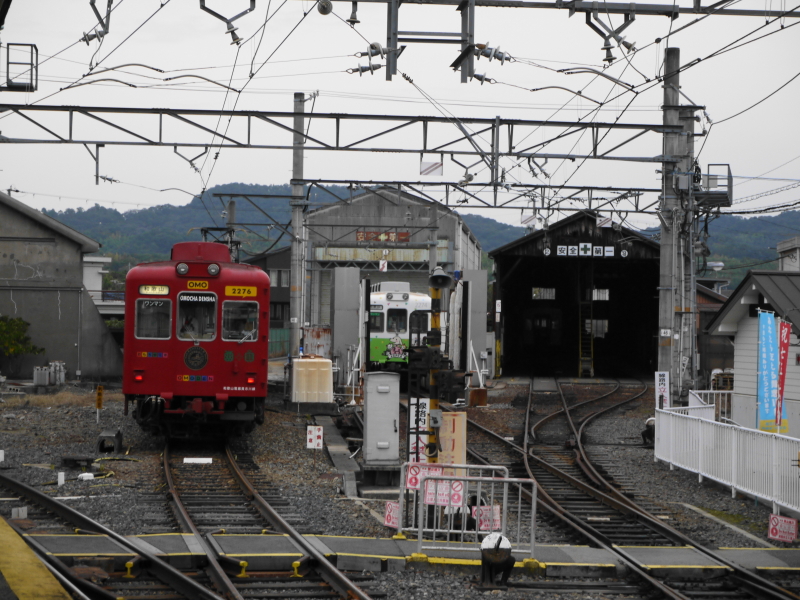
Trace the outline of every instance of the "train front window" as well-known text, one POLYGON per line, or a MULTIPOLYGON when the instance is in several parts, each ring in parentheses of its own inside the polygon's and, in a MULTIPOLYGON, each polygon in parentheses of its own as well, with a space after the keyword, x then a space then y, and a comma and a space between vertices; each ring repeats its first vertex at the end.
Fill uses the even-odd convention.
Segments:
POLYGON ((404 309, 389 309, 387 316, 387 332, 394 333, 405 333, 407 330, 407 311, 404 309))
POLYGON ((244 342, 255 342, 258 338, 258 302, 232 301, 223 301, 222 320, 222 340, 244 342))
POLYGON ((214 339, 216 335, 216 295, 210 293, 188 292, 178 294, 178 310, 177 331, 178 339, 193 341, 214 339))
POLYGON ((170 300, 162 299, 141 298, 136 300, 135 337, 147 339, 169 339, 170 335, 171 311, 172 304, 170 300))
POLYGON ((384 313, 380 312, 370 312, 369 322, 370 332, 374 333, 383 332, 384 330, 384 313))

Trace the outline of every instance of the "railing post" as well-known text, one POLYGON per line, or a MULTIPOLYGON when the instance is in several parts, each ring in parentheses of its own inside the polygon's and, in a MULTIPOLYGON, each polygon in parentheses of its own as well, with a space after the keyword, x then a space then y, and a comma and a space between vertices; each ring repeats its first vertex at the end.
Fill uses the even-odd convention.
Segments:
POLYGON ((702 430, 704 426, 704 421, 700 420, 698 424, 699 425, 698 440, 698 482, 703 483, 704 457, 704 447, 703 442, 704 436, 702 430))
POLYGON ((669 466, 670 470, 674 470, 674 426, 673 428, 674 415, 670 413, 669 424, 669 445, 670 449, 669 460, 669 466))
POLYGON ((738 469, 739 465, 738 452, 738 445, 739 427, 733 429, 733 434, 731 437, 731 458, 732 462, 731 477, 732 481, 731 486, 731 497, 735 499, 736 497, 736 486, 738 482, 738 469))
POLYGON ((779 475, 777 439, 777 435, 775 433, 772 437, 771 449, 772 453, 772 498, 773 514, 780 515, 780 507, 776 500, 779 498, 779 475))

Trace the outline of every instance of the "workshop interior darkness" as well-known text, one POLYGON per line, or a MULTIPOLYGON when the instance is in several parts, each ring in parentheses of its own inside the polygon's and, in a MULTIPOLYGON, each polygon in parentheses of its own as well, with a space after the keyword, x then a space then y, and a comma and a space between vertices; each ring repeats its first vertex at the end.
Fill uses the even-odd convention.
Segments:
POLYGON ((592 330, 594 377, 616 377, 651 376, 657 364, 658 291, 658 261, 596 258, 561 259, 545 258, 509 257, 499 259, 499 273, 510 275, 501 282, 503 319, 503 374, 509 376, 549 376, 580 377, 580 360, 582 335, 581 328, 592 330), (593 298, 590 309, 587 302, 590 293, 593 298))

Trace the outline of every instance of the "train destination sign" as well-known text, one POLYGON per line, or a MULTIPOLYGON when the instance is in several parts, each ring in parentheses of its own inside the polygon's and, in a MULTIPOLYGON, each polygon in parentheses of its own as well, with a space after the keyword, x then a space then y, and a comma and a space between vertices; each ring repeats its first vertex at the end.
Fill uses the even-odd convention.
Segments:
POLYGON ((139 285, 139 295, 169 295, 169 286, 163 285, 139 285))
POLYGON ((208 281, 199 280, 201 281, 187 281, 187 289, 192 290, 204 290, 208 289, 209 285, 208 281))

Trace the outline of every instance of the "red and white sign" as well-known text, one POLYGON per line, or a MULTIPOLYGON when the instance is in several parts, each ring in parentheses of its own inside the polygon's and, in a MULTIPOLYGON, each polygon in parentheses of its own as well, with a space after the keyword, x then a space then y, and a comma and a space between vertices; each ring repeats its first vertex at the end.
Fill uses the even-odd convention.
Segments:
POLYGON ((442 467, 435 465, 412 464, 408 466, 406 474, 406 489, 416 490, 420 490, 420 483, 422 476, 440 476, 442 473, 442 467))
POLYGON ((323 426, 307 426, 307 449, 323 449, 323 426))
POLYGON ((386 503, 384 519, 384 526, 396 529, 399 527, 399 502, 387 501, 386 503))
POLYGON ((464 500, 464 483, 460 481, 448 481, 426 480, 424 500, 425 504, 431 505, 455 507, 462 505, 464 500))
POLYGON ((669 380, 670 373, 667 371, 655 373, 655 386, 656 408, 661 409, 667 409, 671 407, 670 400, 670 384, 669 380))
POLYGON ((778 362, 779 366, 778 383, 775 422, 777 432, 781 431, 783 412, 783 405, 788 356, 789 345, 792 326, 789 322, 784 321, 780 323, 778 330, 779 353, 778 362))
POLYGON ((472 507, 472 517, 476 519, 477 525, 479 531, 495 531, 501 529, 500 506, 498 505, 489 506, 472 507))
POLYGON ((769 521, 768 539, 771 539, 784 542, 793 542, 797 538, 798 530, 798 520, 773 514, 771 514, 769 521))

